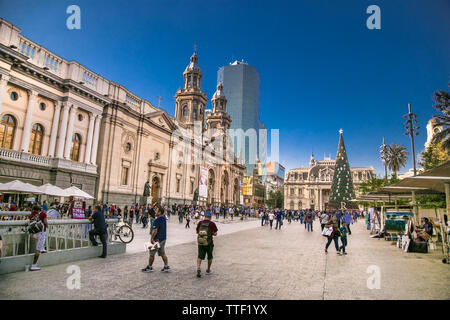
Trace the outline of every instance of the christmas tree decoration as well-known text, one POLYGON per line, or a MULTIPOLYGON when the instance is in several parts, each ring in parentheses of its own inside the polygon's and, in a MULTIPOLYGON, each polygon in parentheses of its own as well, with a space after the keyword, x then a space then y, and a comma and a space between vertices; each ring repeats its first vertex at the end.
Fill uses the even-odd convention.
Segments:
POLYGON ((354 189, 353 183, 345 147, 343 139, 343 131, 342 129, 338 132, 340 133, 337 157, 336 158, 336 166, 333 178, 333 181, 331 189, 330 200, 329 205, 330 209, 341 209, 344 204, 347 209, 353 208, 357 208, 357 205, 350 200, 355 198, 354 189))

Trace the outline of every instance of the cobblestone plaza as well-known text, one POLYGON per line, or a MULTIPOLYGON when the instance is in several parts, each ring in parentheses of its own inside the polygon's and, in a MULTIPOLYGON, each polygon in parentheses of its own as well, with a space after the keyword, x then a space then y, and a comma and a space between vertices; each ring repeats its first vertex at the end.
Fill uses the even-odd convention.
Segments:
POLYGON ((43 292, 46 299, 116 299, 133 300, 182 299, 253 299, 257 300, 288 299, 322 300, 337 299, 357 300, 362 299, 450 299, 448 265, 442 264, 438 250, 428 254, 406 253, 382 239, 371 239, 362 219, 352 226, 352 233, 349 237, 348 256, 338 256, 331 245, 328 254, 324 254, 325 238, 321 235, 319 222, 314 222, 314 232, 307 232, 299 222, 285 223, 281 230, 270 230, 268 226, 260 227, 260 221, 235 221, 224 223, 222 218, 218 221, 219 234, 215 242, 215 257, 212 268, 213 274, 197 279, 195 273, 195 262, 197 253, 195 228, 187 229, 172 218, 168 226, 168 239, 166 252, 172 269, 171 273, 160 273, 161 260, 158 256, 154 264, 157 271, 150 274, 142 273, 140 269, 146 265, 148 253, 144 252, 144 242, 148 241, 148 229, 136 228, 137 236, 125 254, 110 256, 105 260, 92 259, 42 268, 37 277, 34 272, 20 272, 0 276, 0 299, 41 299, 43 292), (81 289, 68 290, 67 281, 70 274, 66 273, 68 266, 77 264, 81 271, 81 289), (368 289, 367 281, 371 274, 366 272, 369 266, 378 266, 380 271, 380 289, 368 289))

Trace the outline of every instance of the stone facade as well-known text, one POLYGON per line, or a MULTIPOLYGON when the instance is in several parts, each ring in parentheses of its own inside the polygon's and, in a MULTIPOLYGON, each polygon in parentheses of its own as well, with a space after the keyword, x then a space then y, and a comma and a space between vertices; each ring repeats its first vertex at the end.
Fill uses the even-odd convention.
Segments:
MULTIPOLYGON (((315 160, 313 155, 311 155, 310 164, 310 168, 302 168, 292 169, 287 172, 284 184, 284 205, 285 209, 297 210, 302 209, 326 210, 330 195, 335 165, 335 161, 328 158, 318 161, 315 160)), ((351 169, 353 182, 356 196, 358 196, 358 186, 363 182, 369 180, 375 175, 373 167, 363 167, 359 168, 353 167, 351 169)))
MULTIPOLYGON (((213 110, 206 115, 207 95, 201 89, 202 74, 198 64, 198 58, 195 53, 184 73, 184 88, 176 92, 176 116, 172 117, 146 100, 137 96, 121 85, 106 79, 76 62, 63 59, 20 34, 21 30, 4 19, 0 20, 0 130, 0 182, 22 179, 36 185, 51 183, 64 188, 74 185, 93 195, 96 200, 121 205, 154 201, 183 204, 192 203, 198 186, 199 166, 207 167, 210 174, 210 191, 207 199, 199 199, 205 203, 238 203, 240 196, 236 194, 245 168, 234 156, 221 157, 221 152, 214 146, 213 155, 203 157, 203 149, 220 135, 226 144, 230 119, 226 111, 226 100, 219 88, 213 98, 213 110), (200 161, 192 163, 187 154, 180 155, 180 140, 173 135, 182 130, 186 136, 210 137, 210 141, 202 139, 195 142, 192 138, 193 153, 201 153, 200 161), (150 184, 151 196, 143 196, 146 181, 150 184), (194 132, 196 123, 200 123, 200 134, 194 132)), ((224 144, 223 150, 232 150, 224 144)))

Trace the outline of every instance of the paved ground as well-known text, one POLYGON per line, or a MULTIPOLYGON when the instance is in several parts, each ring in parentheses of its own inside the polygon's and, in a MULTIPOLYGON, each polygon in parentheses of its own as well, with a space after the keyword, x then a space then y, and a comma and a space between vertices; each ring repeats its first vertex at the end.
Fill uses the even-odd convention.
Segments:
MULTIPOLYGON (((449 265, 442 264, 437 254, 426 254, 404 253, 387 241, 369 238, 362 221, 353 226, 353 233, 349 238, 348 256, 338 256, 331 246, 328 255, 324 253, 325 238, 321 236, 319 224, 315 222, 315 232, 307 233, 299 223, 285 224, 282 230, 270 230, 266 227, 260 227, 256 221, 218 224, 219 230, 240 231, 221 235, 216 238, 215 257, 213 268, 214 274, 197 279, 195 275, 196 244, 194 230, 186 230, 173 219, 169 227, 169 236, 174 236, 174 243, 169 239, 167 252, 172 269, 171 273, 154 272, 147 275, 139 270, 146 265, 148 255, 143 250, 143 242, 148 230, 138 232, 137 243, 134 248, 135 253, 111 256, 105 260, 93 259, 78 262, 81 272, 81 289, 69 290, 66 285, 68 264, 47 267, 38 272, 22 272, 0 276, 0 299, 177 299, 450 299, 450 280, 449 265), (379 266, 381 274, 380 289, 367 289, 367 279, 371 275, 365 272, 370 265, 379 266)), ((161 258, 157 258, 154 266, 159 270, 162 266, 161 258)))

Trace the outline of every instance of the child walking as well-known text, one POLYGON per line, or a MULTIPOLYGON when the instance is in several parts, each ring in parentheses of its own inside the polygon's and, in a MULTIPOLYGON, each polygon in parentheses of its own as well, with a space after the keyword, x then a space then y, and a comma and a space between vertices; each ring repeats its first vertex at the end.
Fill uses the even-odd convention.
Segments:
POLYGON ((342 254, 346 255, 347 254, 345 250, 345 249, 347 245, 347 227, 345 222, 343 220, 342 225, 339 229, 341 234, 341 238, 342 246, 341 246, 339 251, 342 251, 342 254))

